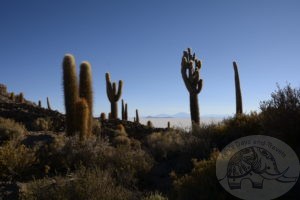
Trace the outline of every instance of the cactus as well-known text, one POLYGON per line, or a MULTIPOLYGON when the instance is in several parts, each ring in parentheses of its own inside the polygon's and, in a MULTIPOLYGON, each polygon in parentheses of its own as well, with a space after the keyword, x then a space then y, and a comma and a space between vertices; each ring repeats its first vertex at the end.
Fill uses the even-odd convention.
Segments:
POLYGON ((10 92, 10 96, 9 99, 13 101, 15 101, 15 96, 13 92, 11 94, 10 92))
POLYGON ((122 98, 122 113, 121 111, 122 116, 122 120, 125 120, 125 108, 124 101, 122 98))
POLYGON ((84 98, 87 102, 89 110, 88 127, 88 133, 91 134, 92 130, 93 112, 93 98, 92 79, 91 65, 87 62, 83 62, 80 66, 80 77, 79 92, 79 96, 80 98, 84 98))
POLYGON ((102 112, 100 116, 101 121, 102 120, 106 120, 106 114, 102 112))
POLYGON ((136 113, 135 122, 137 123, 141 122, 139 120, 139 116, 138 109, 136 109, 136 113))
POLYGON ((64 99, 66 115, 66 134, 69 136, 74 135, 76 130, 76 105, 75 105, 77 101, 79 96, 78 93, 78 84, 77 80, 76 69, 75 60, 73 56, 69 54, 66 54, 63 60, 63 79, 64 99))
POLYGON ((111 113, 108 113, 108 119, 111 120, 112 118, 112 117, 111 113))
POLYGON ((171 128, 170 121, 168 121, 167 126, 168 130, 169 129, 171 128))
POLYGON ((120 98, 122 93, 122 89, 123 83, 121 79, 119 82, 118 91, 116 85, 116 83, 115 82, 111 83, 110 77, 109 73, 106 73, 106 89, 108 98, 111 104, 111 118, 113 119, 117 119, 118 117, 118 107, 117 102, 120 98))
POLYGON ((24 103, 25 102, 24 98, 24 94, 22 92, 19 94, 18 101, 19 99, 19 103, 24 103))
POLYGON ((200 80, 200 76, 199 72, 201 68, 201 61, 199 60, 195 57, 195 52, 192 56, 191 51, 191 50, 189 47, 186 52, 184 50, 181 65, 181 72, 183 80, 188 91, 190 96, 190 108, 191 118, 192 124, 199 125, 200 125, 199 107, 198 102, 198 95, 200 92, 202 88, 203 82, 201 78, 200 80))
POLYGON ((75 105, 76 105, 76 114, 77 124, 77 128, 79 132, 80 140, 83 140, 88 136, 89 132, 88 133, 89 125, 89 116, 90 116, 88 102, 83 98, 77 101, 75 105))
POLYGON ((128 121, 128 107, 126 102, 125 107, 125 111, 124 116, 126 121, 128 121))
POLYGON ((49 98, 47 96, 47 104, 48 110, 52 110, 50 104, 49 98))
POLYGON ((39 100, 38 103, 38 107, 41 108, 42 107, 41 102, 41 100, 39 100))
POLYGON ((233 65, 235 77, 235 85, 236 101, 236 116, 239 115, 243 114, 242 102, 242 98, 240 84, 239 76, 238 67, 236 62, 233 62, 233 65))
POLYGON ((150 128, 153 128, 153 124, 149 119, 147 122, 147 126, 150 128))

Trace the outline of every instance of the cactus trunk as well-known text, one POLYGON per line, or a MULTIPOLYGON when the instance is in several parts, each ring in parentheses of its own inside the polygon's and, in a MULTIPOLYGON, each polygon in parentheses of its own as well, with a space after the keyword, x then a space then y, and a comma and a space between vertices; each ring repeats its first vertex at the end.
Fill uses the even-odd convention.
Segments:
POLYGON ((63 64, 63 79, 64 99, 66 115, 66 134, 69 136, 74 135, 76 130, 76 105, 75 105, 78 99, 78 85, 77 80, 76 69, 75 60, 73 56, 69 54, 68 54, 64 57, 63 64))
POLYGON ((89 107, 87 101, 83 98, 84 99, 80 99, 76 104, 77 127, 79 132, 80 140, 84 140, 89 134, 89 116, 90 118, 89 107))
POLYGON ((48 96, 47 99, 47 104, 48 110, 52 110, 51 107, 50 102, 48 96))
POLYGON ((84 98, 86 100, 88 107, 89 111, 88 124, 88 135, 90 135, 92 131, 93 112, 93 98, 92 79, 91 65, 87 62, 83 62, 80 66, 80 79, 79 92, 80 98, 84 98))
POLYGON ((240 115, 243 114, 242 101, 242 97, 240 85, 239 75, 238 68, 236 62, 233 62, 233 65, 235 77, 235 85, 236 101, 236 115, 240 115))
POLYGON ((128 107, 126 102, 125 107, 125 111, 124 115, 126 122, 128 119, 128 107))
POLYGON ((200 119, 199 110, 198 99, 198 95, 196 94, 190 94, 190 106, 191 120, 194 125, 200 125, 200 119))

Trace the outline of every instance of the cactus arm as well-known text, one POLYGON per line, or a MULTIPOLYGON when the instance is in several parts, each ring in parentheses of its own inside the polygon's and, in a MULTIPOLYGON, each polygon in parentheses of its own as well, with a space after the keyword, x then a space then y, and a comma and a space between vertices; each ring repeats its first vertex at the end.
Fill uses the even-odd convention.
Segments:
POLYGON ((122 94, 123 81, 121 80, 120 79, 118 87, 118 91, 116 95, 116 100, 117 102, 120 98, 122 94))

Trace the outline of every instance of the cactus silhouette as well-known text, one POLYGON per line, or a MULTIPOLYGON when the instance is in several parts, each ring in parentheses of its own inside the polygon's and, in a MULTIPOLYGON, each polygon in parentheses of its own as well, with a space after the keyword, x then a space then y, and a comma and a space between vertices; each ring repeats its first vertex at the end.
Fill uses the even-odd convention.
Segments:
POLYGON ((21 92, 18 97, 19 103, 25 103, 24 96, 25 95, 21 92))
POLYGON ((93 111, 93 97, 92 80, 92 76, 91 67, 90 63, 86 62, 83 62, 80 66, 80 72, 79 97, 85 99, 88 105, 89 110, 88 125, 88 134, 91 134, 92 130, 93 111))
POLYGON ((136 109, 136 113, 135 122, 138 123, 140 122, 139 117, 138 109, 136 109))
POLYGON ((171 125, 170 126, 170 121, 168 121, 167 126, 168 129, 170 129, 171 125))
POLYGON ((126 102, 125 107, 125 111, 124 116, 126 121, 128 121, 128 107, 126 102))
POLYGON ((147 122, 147 126, 151 128, 153 128, 153 124, 149 119, 147 122))
POLYGON ((13 91, 11 94, 10 92, 10 98, 9 96, 10 100, 15 101, 15 96, 13 91))
POLYGON ((83 140, 88 136, 89 132, 88 133, 89 125, 89 116, 90 118, 89 107, 87 101, 86 102, 85 98, 82 98, 77 101, 75 105, 76 105, 76 114, 77 124, 77 128, 79 132, 80 140, 83 140))
POLYGON ((120 98, 122 93, 122 89, 123 83, 121 79, 119 82, 118 90, 115 82, 111 83, 110 77, 109 73, 106 73, 106 89, 108 98, 111 104, 111 118, 113 119, 117 119, 118 117, 118 107, 117 102, 120 98))
POLYGON ((41 108, 42 107, 41 102, 41 100, 39 100, 38 103, 38 107, 41 108))
POLYGON ((242 96, 241 92, 239 76, 238 67, 236 62, 233 62, 234 73, 235 77, 235 85, 236 101, 236 115, 240 115, 243 114, 242 101, 242 96))
POLYGON ((63 83, 64 95, 64 99, 66 114, 66 134, 69 136, 74 135, 76 130, 76 105, 75 105, 77 101, 79 96, 78 93, 78 85, 76 71, 76 67, 75 60, 73 56, 69 54, 66 54, 63 60, 63 83))
POLYGON ((125 108, 124 101, 122 98, 122 109, 121 113, 122 117, 121 115, 123 121, 124 119, 125 121, 125 108))
POLYGON ((50 102, 48 96, 47 99, 47 104, 48 110, 52 110, 51 107, 50 102))
POLYGON ((103 111, 100 115, 100 119, 102 120, 106 120, 106 115, 103 111))
POLYGON ((199 60, 195 57, 195 52, 192 56, 191 51, 191 50, 189 47, 186 52, 184 50, 181 65, 181 72, 183 80, 188 91, 190 96, 190 108, 191 118, 192 124, 199 125, 200 125, 199 107, 198 102, 198 95, 202 89, 203 82, 200 78, 200 76, 199 72, 201 68, 201 61, 199 60))

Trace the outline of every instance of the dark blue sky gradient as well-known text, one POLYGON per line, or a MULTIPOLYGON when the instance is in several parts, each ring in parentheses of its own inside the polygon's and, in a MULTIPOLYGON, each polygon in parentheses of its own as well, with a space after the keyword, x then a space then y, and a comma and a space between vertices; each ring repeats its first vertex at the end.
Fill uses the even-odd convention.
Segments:
POLYGON ((124 80, 123 98, 128 102, 131 116, 137 107, 142 115, 165 113, 189 112, 188 93, 183 83, 180 72, 181 52, 190 46, 203 63, 200 75, 204 81, 204 86, 199 98, 201 114, 231 114, 235 112, 235 94, 232 61, 236 60, 239 66, 245 111, 257 110, 260 101, 269 99, 271 92, 276 89, 276 82, 283 86, 288 82, 297 87, 300 85, 299 77, 300 71, 300 1, 269 0, 183 1, 141 0, 113 1, 88 1, 30 0, 26 1, 2 0, 0 4, 0 61, 1 67, 0 82, 8 85, 10 91, 23 92, 28 99, 35 101, 42 99, 45 106, 46 96, 49 96, 53 107, 64 112, 63 99, 61 62, 65 53, 74 54, 78 66, 82 61, 87 60, 92 64, 95 99, 95 115, 109 111, 109 104, 105 91, 105 72, 110 72, 113 80, 124 80))

